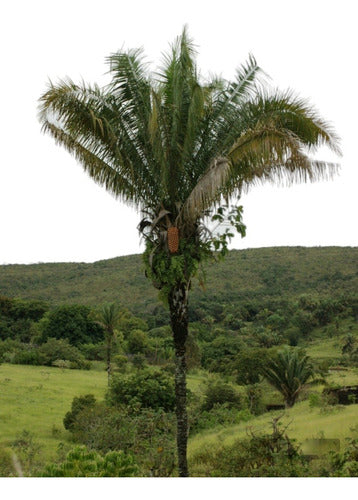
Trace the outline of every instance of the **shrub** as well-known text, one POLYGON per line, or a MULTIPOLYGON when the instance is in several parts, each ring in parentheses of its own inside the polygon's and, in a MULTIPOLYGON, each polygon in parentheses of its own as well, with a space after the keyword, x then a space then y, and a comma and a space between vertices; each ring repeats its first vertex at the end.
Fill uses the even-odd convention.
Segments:
POLYGON ((128 376, 118 375, 114 376, 111 382, 109 390, 107 394, 107 401, 112 405, 135 405, 139 404, 141 407, 158 409, 161 408, 167 411, 172 411, 175 406, 174 384, 171 377, 161 370, 152 371, 145 369, 128 376))
POLYGON ((246 386, 246 400, 248 408, 251 414, 255 415, 259 415, 265 412, 266 409, 262 397, 262 388, 257 384, 254 384, 246 386))
POLYGON ((249 421, 253 417, 247 409, 239 410, 236 408, 230 407, 225 403, 221 405, 216 405, 209 411, 197 411, 192 413, 189 420, 190 424, 190 433, 194 434, 203 430, 215 428, 221 426, 226 427, 249 421))
POLYGON ((89 406, 78 412, 69 430, 76 441, 84 444, 91 449, 95 449, 103 453, 113 450, 122 450, 126 453, 133 453, 141 470, 141 475, 164 477, 172 475, 175 465, 175 426, 176 422, 173 414, 161 410, 141 409, 130 407, 109 407, 102 403, 93 407, 89 406))
POLYGON ((130 333, 128 337, 127 345, 127 349, 128 353, 133 354, 140 354, 144 353, 148 345, 148 338, 147 334, 143 331, 138 329, 133 329, 130 333))
POLYGON ((19 467, 21 467, 21 472, 26 476, 32 476, 36 475, 39 464, 39 455, 41 451, 42 446, 34 440, 34 434, 27 430, 25 428, 16 438, 11 444, 12 447, 15 452, 16 458, 19 463, 19 467))
POLYGON ((226 373, 231 363, 235 358, 244 346, 243 341, 237 336, 230 337, 223 335, 219 335, 211 342, 203 346, 202 351, 201 362, 203 367, 209 370, 219 372, 226 373))
POLYGON ((67 412, 64 418, 63 423, 66 430, 72 430, 77 417, 79 413, 85 409, 90 408, 94 408, 96 403, 96 398, 92 394, 88 394, 84 396, 74 397, 71 407, 71 411, 67 412))
POLYGON ((138 473, 139 469, 133 457, 121 451, 112 451, 102 456, 94 450, 88 450, 84 447, 76 447, 67 454, 66 459, 61 465, 48 465, 42 473, 41 477, 135 477, 138 473))
POLYGON ((122 355, 115 355, 113 359, 118 371, 123 374, 124 373, 127 371, 128 363, 128 359, 126 356, 122 355))
POLYGON ((209 411, 217 405, 221 405, 225 404, 229 408, 240 408, 241 404, 241 400, 239 394, 235 391, 233 387, 221 381, 216 381, 214 382, 209 382, 205 388, 204 397, 204 402, 202 406, 203 410, 209 411))
POLYGON ((264 434, 260 435, 252 434, 250 438, 237 441, 231 446, 219 446, 215 448, 205 449, 195 455, 193 462, 199 469, 201 473, 198 475, 203 475, 211 477, 304 477, 308 475, 308 466, 307 462, 300 452, 294 441, 289 438, 284 432, 276 427, 277 420, 272 434, 264 434))
POLYGON ((31 365, 41 365, 41 357, 39 352, 38 349, 31 346, 24 346, 23 349, 16 352, 13 358, 12 363, 16 364, 31 365))
POLYGON ((261 369, 266 362, 269 356, 268 350, 264 348, 253 348, 251 349, 247 349, 239 353, 232 364, 232 368, 235 374, 236 382, 240 385, 247 385, 259 383, 261 376, 261 369))
POLYGON ((18 475, 16 472, 13 462, 10 450, 5 448, 2 446, 0 446, 0 477, 14 477, 18 475))
POLYGON ((132 361, 133 366, 138 370, 142 370, 145 366, 146 359, 144 355, 140 353, 138 353, 133 356, 132 361))
POLYGON ((46 343, 41 345, 38 349, 40 358, 42 364, 50 366, 57 360, 66 360, 71 362, 70 367, 80 369, 90 369, 90 364, 76 347, 70 345, 68 340, 51 338, 52 339, 48 339, 46 343))
POLYGON ((100 343, 94 344, 92 343, 82 344, 77 347, 87 360, 94 361, 104 361, 106 358, 106 347, 104 343, 100 343))

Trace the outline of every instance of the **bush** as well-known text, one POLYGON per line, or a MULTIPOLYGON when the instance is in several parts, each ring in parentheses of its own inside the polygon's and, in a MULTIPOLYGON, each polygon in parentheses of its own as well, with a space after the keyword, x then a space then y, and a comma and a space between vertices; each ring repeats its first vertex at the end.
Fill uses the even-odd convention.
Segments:
POLYGON ((225 404, 229 408, 240 408, 241 404, 241 400, 240 396, 233 388, 233 387, 220 381, 213 382, 209 382, 206 387, 204 394, 205 399, 202 406, 202 410, 209 411, 216 406, 225 404))
POLYGON ((94 344, 92 343, 82 344, 77 347, 87 360, 94 361, 104 361, 106 358, 106 346, 103 342, 101 343, 94 344))
POLYGON ((42 446, 34 440, 34 434, 27 430, 25 428, 16 438, 11 445, 15 453, 19 468, 24 476, 36 476, 40 461, 39 456, 42 446))
POLYGON ((149 340, 147 335, 144 331, 137 329, 133 329, 130 333, 128 337, 127 345, 127 349, 128 353, 133 354, 143 354, 147 348, 149 340))
POLYGON ((233 336, 229 337, 225 335, 219 335, 211 342, 204 345, 202 349, 201 362, 203 367, 211 371, 226 373, 232 362, 245 345, 241 339, 237 336, 233 336))
POLYGON ((58 360, 66 360, 71 362, 70 367, 76 369, 90 369, 90 364, 76 347, 70 345, 68 340, 51 338, 52 339, 48 339, 46 343, 41 345, 38 349, 40 358, 42 364, 49 366, 54 365, 52 364, 58 360))
POLYGON ((114 450, 121 450, 126 453, 133 453, 138 464, 141 468, 141 475, 164 477, 172 475, 175 465, 176 448, 175 439, 175 427, 176 423, 174 415, 161 410, 143 409, 128 407, 109 407, 104 404, 97 404, 93 407, 89 406, 78 412, 69 430, 76 441, 84 444, 91 449, 95 449, 103 453, 114 450))
POLYGON ((269 351, 265 348, 250 348, 252 349, 247 349, 239 353, 232 364, 232 368, 235 374, 237 384, 242 385, 249 385, 259 383, 261 376, 261 369, 266 362, 269 356, 269 351))
POLYGON ((0 446, 0 477, 15 477, 18 475, 15 469, 12 458, 10 450, 5 448, 2 446, 0 446))
POLYGON ((137 369, 138 370, 142 370, 145 366, 146 359, 144 355, 139 353, 138 353, 133 356, 132 361, 133 367, 137 369))
POLYGON ((203 475, 211 477, 307 477, 309 471, 307 462, 300 452, 294 441, 289 438, 286 434, 276 427, 272 433, 259 435, 252 434, 250 438, 237 441, 231 446, 219 446, 215 448, 205 449, 196 454, 193 461, 196 466, 200 471, 199 475, 203 475))
POLYGON ((14 356, 12 361, 14 364, 33 365, 38 366, 36 365, 41 365, 41 357, 39 352, 38 349, 31 346, 24 346, 23 350, 20 350, 16 352, 14 356))
POLYGON ((262 388, 257 384, 254 384, 246 386, 246 400, 248 408, 251 414, 255 415, 259 415, 265 412, 266 409, 262 397, 262 388))
POLYGON ((66 430, 72 430, 77 417, 79 413, 85 409, 90 408, 95 408, 96 400, 93 394, 88 394, 84 396, 74 397, 71 407, 71 411, 67 412, 64 418, 63 423, 66 430))
POLYGON ((40 476, 45 477, 135 477, 139 471, 138 467, 133 457, 124 453, 123 451, 112 451, 102 456, 94 450, 89 451, 84 447, 76 447, 68 453, 65 461, 59 465, 48 465, 40 476))
POLYGON ((123 374, 124 373, 127 371, 128 363, 128 359, 126 356, 122 355, 118 355, 114 356, 113 360, 116 366, 118 371, 123 374))
POLYGON ((230 407, 225 403, 221 405, 216 405, 209 411, 198 411, 190 415, 190 433, 194 434, 201 431, 214 428, 221 426, 226 427, 249 421, 253 417, 247 409, 239 410, 236 408, 230 407))
POLYGON ((118 375, 114 376, 111 382, 109 390, 107 394, 107 401, 112 405, 140 405, 141 407, 158 409, 161 408, 166 411, 173 411, 175 406, 174 384, 172 378, 163 371, 152 371, 145 369, 128 376, 118 375))

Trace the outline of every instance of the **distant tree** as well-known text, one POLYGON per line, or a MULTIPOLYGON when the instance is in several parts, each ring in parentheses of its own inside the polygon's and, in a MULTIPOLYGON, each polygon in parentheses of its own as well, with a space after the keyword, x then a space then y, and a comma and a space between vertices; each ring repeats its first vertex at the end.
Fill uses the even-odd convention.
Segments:
POLYGON ((105 339, 106 345, 106 357, 108 380, 108 386, 112 372, 111 362, 112 352, 113 343, 116 335, 116 328, 119 327, 120 321, 123 315, 123 314, 120 310, 118 305, 111 303, 103 306, 101 310, 97 312, 96 316, 97 320, 102 327, 104 332, 105 339))
POLYGON ((314 369, 308 357, 301 350, 293 348, 285 348, 270 360, 261 369, 262 373, 269 383, 279 391, 283 396, 285 401, 286 407, 290 408, 294 405, 301 391, 310 378, 314 377, 314 369))
POLYGON ((145 369, 137 372, 129 376, 117 375, 112 378, 107 397, 108 402, 113 405, 139 405, 144 408, 164 409, 166 411, 173 411, 175 407, 175 400, 174 385, 171 377, 162 370, 151 370, 145 369))
POLYGON ((240 396, 234 388, 230 385, 219 380, 212 382, 211 381, 207 383, 204 393, 204 401, 202 407, 203 410, 209 411, 217 405, 225 404, 230 407, 240 408, 241 404, 241 400, 240 396))
POLYGON ((91 311, 90 307, 82 305, 61 305, 46 313, 39 323, 41 332, 41 341, 45 343, 48 338, 67 339, 72 345, 76 346, 92 342, 99 342, 103 337, 103 327, 91 318, 91 311))
POLYGON ((139 354, 139 353, 143 354, 147 348, 149 340, 147 335, 144 331, 137 329, 133 329, 129 335, 127 343, 127 349, 128 353, 133 354, 139 354))
POLYGON ((356 342, 355 338, 352 333, 348 333, 345 337, 344 339, 344 343, 342 347, 342 354, 348 354, 352 353, 353 350, 356 342))
POLYGON ((250 349, 244 349, 237 354, 232 364, 232 369, 235 374, 236 382, 241 385, 250 385, 258 383, 261 377, 261 369, 265 364, 269 356, 268 348, 252 348, 250 349))

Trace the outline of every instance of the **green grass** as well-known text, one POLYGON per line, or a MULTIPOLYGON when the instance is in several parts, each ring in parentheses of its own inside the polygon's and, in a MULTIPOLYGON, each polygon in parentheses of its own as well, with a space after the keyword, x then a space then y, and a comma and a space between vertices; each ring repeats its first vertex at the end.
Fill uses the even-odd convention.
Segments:
POLYGON ((88 371, 80 370, 61 370, 57 368, 3 364, 0 367, 0 444, 9 445, 24 428, 34 434, 34 439, 41 445, 44 458, 48 459, 54 456, 59 443, 68 439, 68 433, 64 430, 62 422, 65 414, 70 408, 73 397, 90 393, 99 399, 103 399, 107 384, 107 376, 105 372, 98 369, 88 371))
MULTIPOLYGON (((297 404, 291 409, 285 411, 281 421, 283 426, 288 426, 287 432, 290 437, 296 439, 298 443, 302 444, 306 439, 317 438, 319 437, 339 439, 343 448, 346 437, 358 436, 358 405, 341 406, 325 413, 318 408, 310 409, 308 401, 304 401, 297 404)), ((249 429, 258 433, 271 431, 271 426, 272 418, 281 414, 281 412, 270 412, 246 422, 230 427, 223 429, 213 429, 207 432, 203 432, 189 440, 188 453, 189 459, 194 457, 197 452, 205 447, 211 448, 220 445, 232 445, 236 440, 245 438, 249 429)))
MULTIPOLYGON (((103 400, 107 387, 107 376, 102 363, 92 363, 93 368, 89 371, 81 370, 62 370, 58 368, 4 364, 0 365, 0 445, 9 446, 14 439, 24 430, 30 431, 34 436, 35 441, 41 445, 44 462, 55 457, 57 448, 60 442, 67 442, 71 435, 63 428, 63 419, 66 412, 70 409, 73 398, 80 395, 93 394, 99 400, 103 400)), ((205 372, 198 372, 188 376, 188 387, 196 393, 206 378, 205 372)))

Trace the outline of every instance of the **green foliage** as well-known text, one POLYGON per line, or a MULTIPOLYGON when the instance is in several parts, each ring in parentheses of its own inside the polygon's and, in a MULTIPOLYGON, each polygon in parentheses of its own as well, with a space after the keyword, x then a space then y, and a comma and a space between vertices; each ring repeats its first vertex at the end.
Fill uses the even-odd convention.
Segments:
POLYGON ((37 366, 38 365, 45 364, 45 360, 41 355, 41 353, 39 349, 31 345, 23 344, 21 350, 17 350, 14 354, 12 359, 12 363, 17 364, 29 365, 33 365, 37 366))
POLYGON ((77 417, 79 413, 85 409, 90 409, 95 407, 96 401, 95 397, 91 394, 88 394, 84 396, 75 397, 72 402, 71 411, 67 412, 64 418, 63 423, 64 427, 68 430, 72 430, 77 417))
POLYGON ((118 371, 123 374, 124 373, 127 371, 128 365, 128 360, 127 356, 121 355, 119 354, 115 356, 113 360, 115 364, 118 371))
MULTIPOLYGON (((134 330, 140 330, 146 332, 148 328, 147 322, 143 319, 135 316, 127 311, 128 312, 124 313, 120 320, 120 331, 123 335, 126 340, 130 334, 134 330)), ((130 282, 126 286, 130 286, 130 282)))
POLYGON ((64 462, 59 465, 48 465, 41 475, 43 477, 137 477, 139 470, 133 457, 124 453, 123 451, 111 451, 102 456, 94 450, 88 450, 84 447, 76 447, 68 453, 64 462))
MULTIPOLYGON (((106 346, 103 341, 95 344, 91 343, 78 345, 78 348, 87 360, 94 361, 102 361, 106 359, 106 346)), ((115 344, 112 348, 113 353, 117 351, 117 347, 115 344)))
POLYGON ((39 358, 42 364, 50 366, 57 360, 66 360, 71 362, 71 368, 86 369, 90 369, 90 364, 76 347, 70 344, 67 339, 62 339, 50 338, 38 348, 39 358))
POLYGON ((205 430, 214 429, 222 426, 223 428, 239 424, 239 423, 248 421, 252 418, 252 414, 246 409, 239 410, 238 408, 226 403, 221 404, 217 404, 209 410, 198 410, 197 408, 192 412, 189 410, 190 434, 192 435, 205 430))
POLYGON ((2 445, 0 445, 0 477, 15 477, 18 475, 13 463, 12 454, 11 450, 10 450, 2 445))
POLYGON ((37 301, 26 301, 18 299, 11 299, 0 295, 0 339, 10 338, 19 340, 23 342, 29 342, 32 336, 33 330, 33 325, 42 318, 49 306, 43 302, 37 301))
POLYGON ((170 476, 173 472, 175 465, 175 420, 174 415, 158 410, 147 408, 140 409, 131 407, 109 407, 103 404, 98 404, 93 407, 86 407, 78 413, 70 430, 75 440, 101 452, 106 453, 111 450, 121 450, 125 453, 133 454, 140 468, 140 475, 149 476, 170 476))
POLYGON ((213 341, 202 346, 202 366, 211 371, 221 372, 225 373, 238 354, 245 345, 239 336, 218 335, 213 341))
POLYGON ((247 385, 245 389, 247 406, 251 414, 255 415, 259 415, 265 412, 266 408, 263 402, 263 392, 262 387, 258 384, 253 384, 251 385, 247 385))
MULTIPOLYGON (((259 311, 268 298, 282 300, 282 289, 285 293, 285 298, 295 301, 297 297, 303 294, 325 298, 334 297, 344 302, 347 311, 352 317, 357 307, 356 291, 358 287, 358 277, 356 273, 356 264, 358 257, 358 249, 349 247, 318 247, 312 248, 292 247, 231 250, 224 260, 215 265, 206 266, 205 294, 197 287, 192 288, 190 301, 192 313, 198 312, 202 315, 194 321, 209 316, 219 320, 224 307, 231 303, 234 309, 230 312, 244 321, 251 321, 254 316, 255 302, 259 301, 259 311), (262 283, 260 278, 263 272, 282 262, 290 271, 292 277, 285 286, 279 282, 280 290, 274 293, 262 283)), ((151 321, 157 315, 152 316, 153 309, 159 308, 161 325, 168 324, 168 314, 162 305, 158 305, 156 293, 146 280, 141 267, 141 256, 133 255, 102 261, 92 264, 62 263, 58 264, 9 265, 0 267, 0 289, 9 296, 17 295, 29 299, 46 298, 50 304, 76 303, 96 306, 100 303, 117 301, 130 309, 133 314, 151 321)), ((146 331, 147 327, 137 324, 132 327, 146 331)), ((121 325, 124 335, 127 335, 126 329, 121 325)))
POLYGON ((19 299, 14 299, 4 296, 0 296, 0 315, 15 320, 28 319, 34 321, 39 321, 43 316, 48 309, 48 305, 44 302, 36 300, 27 301, 19 299))
POLYGON ((127 376, 119 375, 114 376, 111 382, 107 396, 108 402, 113 405, 138 405, 144 408, 162 409, 165 411, 173 411, 175 405, 174 384, 172 378, 162 370, 150 370, 146 369, 127 376))
POLYGON ((130 333, 128 337, 127 344, 127 349, 126 349, 129 354, 143 354, 148 346, 148 335, 144 331, 137 329, 133 329, 130 333))
POLYGON ((240 395, 236 392, 234 388, 228 384, 224 383, 220 380, 207 382, 204 392, 204 402, 202 406, 202 410, 208 411, 212 410, 216 405, 221 405, 225 404, 229 408, 234 408, 241 409, 241 400, 240 395))
POLYGON ((39 455, 41 451, 41 445, 36 441, 33 433, 25 429, 16 437, 16 439, 10 444, 15 454, 16 460, 19 464, 18 467, 21 468, 21 473, 26 476, 36 475, 39 464, 39 455))
POLYGON ((264 376, 268 381, 272 385, 282 394, 288 407, 292 407, 295 403, 303 387, 314 374, 314 369, 308 357, 300 350, 296 348, 287 348, 278 352, 276 356, 270 359, 267 363, 261 370, 264 376))
POLYGON ((251 433, 251 437, 246 439, 237 441, 232 446, 221 446, 205 450, 196 454, 194 463, 200 471, 200 475, 204 475, 208 477, 303 477, 308 475, 308 465, 295 442, 295 441, 289 438, 286 433, 279 428, 276 421, 274 424, 274 431, 270 434, 260 434, 251 433))
POLYGON ((101 326, 90 317, 91 310, 89 307, 80 305, 62 305, 55 308, 47 313, 40 323, 41 327, 42 342, 46 342, 47 338, 65 339, 69 341, 74 347, 84 343, 97 342, 103 339, 103 330, 101 326))
POLYGON ((259 383, 261 376, 261 370, 266 363, 269 356, 269 353, 267 349, 259 348, 253 348, 240 351, 237 355, 232 365, 233 374, 235 375, 236 381, 239 385, 249 385, 259 383))

